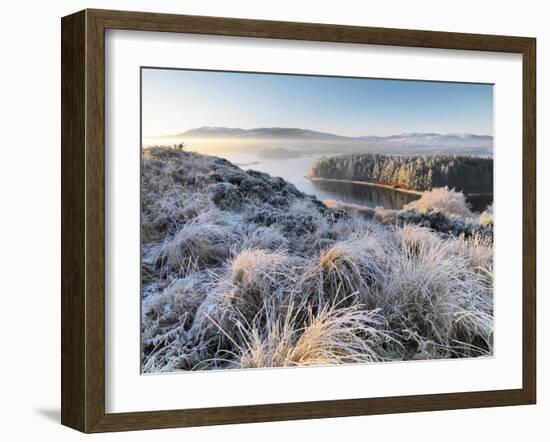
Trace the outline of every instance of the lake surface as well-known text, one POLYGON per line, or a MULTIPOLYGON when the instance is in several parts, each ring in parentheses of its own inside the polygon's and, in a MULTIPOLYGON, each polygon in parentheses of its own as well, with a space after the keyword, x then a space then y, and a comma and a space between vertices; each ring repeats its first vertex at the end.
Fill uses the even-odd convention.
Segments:
MULTIPOLYGON (((332 199, 344 202, 368 206, 373 208, 382 206, 387 209, 400 209, 406 204, 419 198, 420 196, 392 189, 362 184, 325 181, 312 181, 305 178, 314 161, 326 155, 317 154, 305 155, 295 158, 265 158, 256 154, 240 153, 216 154, 226 159, 246 170, 250 169, 267 173, 273 176, 278 176, 293 184, 300 190, 305 193, 316 196, 319 200, 332 199)), ((473 210, 478 212, 483 211, 488 204, 492 203, 492 196, 468 197, 473 210)))
POLYGON ((322 155, 313 155, 284 159, 278 159, 262 158, 254 154, 228 154, 223 157, 245 169, 250 169, 268 173, 273 176, 278 176, 293 184, 300 190, 305 193, 316 196, 318 200, 332 199, 344 202, 368 206, 373 208, 380 206, 390 209, 399 209, 419 196, 375 186, 352 183, 324 181, 311 181, 305 177, 314 161, 322 157, 322 155))

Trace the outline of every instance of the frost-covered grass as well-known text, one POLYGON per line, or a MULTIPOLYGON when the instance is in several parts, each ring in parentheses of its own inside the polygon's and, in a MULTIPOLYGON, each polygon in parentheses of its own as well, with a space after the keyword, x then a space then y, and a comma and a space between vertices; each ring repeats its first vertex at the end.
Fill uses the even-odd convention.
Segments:
POLYGON ((244 171, 222 159, 165 148, 153 148, 143 152, 142 189, 142 368, 146 372, 231 368, 255 368, 439 358, 474 357, 493 353, 492 212, 476 216, 469 212, 460 193, 444 190, 422 198, 424 202, 401 211, 371 209, 329 201, 322 203, 302 193, 284 180, 254 171, 244 171))

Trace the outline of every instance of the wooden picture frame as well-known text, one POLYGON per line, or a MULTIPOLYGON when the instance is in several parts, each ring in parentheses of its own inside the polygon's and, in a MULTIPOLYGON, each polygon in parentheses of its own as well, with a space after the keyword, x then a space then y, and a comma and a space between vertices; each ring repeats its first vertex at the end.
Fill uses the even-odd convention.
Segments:
POLYGON ((300 419, 530 404, 536 401, 536 120, 536 41, 532 38, 302 23, 99 10, 85 10, 62 18, 62 369, 62 424, 84 432, 99 432, 300 419), (523 243, 523 385, 519 389, 275 404, 107 414, 105 410, 105 77, 105 29, 153 31, 297 40, 516 53, 522 55, 523 71, 523 243))

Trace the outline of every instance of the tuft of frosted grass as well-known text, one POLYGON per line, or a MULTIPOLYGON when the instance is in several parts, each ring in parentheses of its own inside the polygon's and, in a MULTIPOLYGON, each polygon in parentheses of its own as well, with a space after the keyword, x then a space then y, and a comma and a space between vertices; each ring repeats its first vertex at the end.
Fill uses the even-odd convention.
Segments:
POLYGON ((157 260, 160 267, 169 272, 178 272, 187 265, 189 261, 196 262, 203 265, 216 264, 220 263, 229 257, 232 249, 232 245, 238 240, 231 226, 213 224, 206 222, 195 221, 186 224, 178 231, 174 237, 170 238, 163 244, 158 253, 157 260))
POLYGON ((245 249, 226 262, 224 270, 212 277, 209 294, 196 313, 191 330, 193 335, 201 341, 208 340, 214 343, 222 353, 233 344, 231 340, 238 340, 238 334, 235 324, 240 321, 250 321, 259 314, 265 302, 270 301, 281 301, 289 296, 296 280, 296 272, 299 267, 297 258, 290 257, 283 251, 276 251, 252 249, 245 249), (224 329, 224 333, 220 333, 220 329, 224 329))
POLYGON ((235 256, 225 275, 225 279, 218 284, 218 294, 222 302, 221 309, 236 309, 246 317, 250 318, 256 314, 264 300, 277 295, 293 284, 295 271, 295 261, 282 251, 275 251, 251 249, 245 249, 235 256))
POLYGON ((197 310, 206 298, 204 279, 204 275, 200 273, 195 273, 190 276, 174 280, 163 292, 150 294, 142 302, 142 314, 141 321, 142 333, 141 337, 143 357, 142 368, 144 372, 174 371, 180 369, 188 369, 196 362, 192 362, 192 353, 185 345, 187 338, 187 331, 190 327, 197 310))
POLYGON ((327 219, 320 213, 317 207, 308 200, 297 200, 292 203, 287 210, 284 223, 279 222, 274 225, 288 238, 288 246, 293 249, 298 255, 309 255, 322 249, 332 242, 332 237, 330 233, 331 225, 327 219))
POLYGON ((467 259, 471 268, 483 273, 492 275, 493 269, 493 238, 486 236, 482 236, 478 234, 475 234, 467 238, 462 235, 459 237, 452 244, 459 255, 467 259))
POLYGON ((235 325, 241 338, 235 344, 234 358, 229 364, 237 368, 285 367, 298 366, 375 362, 384 360, 385 352, 382 347, 387 342, 391 341, 390 334, 384 330, 385 320, 375 311, 368 311, 357 305, 343 307, 328 303, 315 310, 305 304, 297 305, 292 302, 282 309, 272 301, 267 301, 263 304, 262 311, 251 323, 239 322, 235 325))
POLYGON ((351 303, 373 306, 373 298, 380 289, 384 279, 385 255, 385 250, 375 237, 365 235, 360 238, 338 242, 333 246, 320 252, 318 258, 312 259, 302 276, 300 286, 304 293, 311 293, 315 299, 320 297, 324 301, 337 302, 345 299, 351 303))
POLYGON ((405 210, 413 209, 421 213, 431 210, 432 211, 438 211, 448 215, 454 215, 466 218, 471 218, 474 216, 462 192, 458 192, 453 189, 449 190, 448 186, 447 187, 435 188, 422 194, 421 198, 410 203, 404 206, 405 210))
POLYGON ((272 226, 266 227, 253 224, 252 225, 245 227, 243 232, 242 249, 255 249, 280 250, 286 248, 288 241, 286 237, 276 228, 272 226))
MULTIPOLYGON (((457 242, 465 239, 440 238, 434 234, 426 233, 425 229, 407 227, 396 231, 398 249, 388 273, 388 281, 384 291, 381 295, 382 309, 392 328, 400 331, 407 340, 418 347, 412 347, 412 351, 425 348, 426 341, 433 343, 433 353, 428 357, 474 356, 492 352, 492 274, 489 280, 486 272, 480 272, 476 264, 467 256, 457 252, 457 242)), ((463 247, 476 247, 475 240, 463 243, 463 247)))

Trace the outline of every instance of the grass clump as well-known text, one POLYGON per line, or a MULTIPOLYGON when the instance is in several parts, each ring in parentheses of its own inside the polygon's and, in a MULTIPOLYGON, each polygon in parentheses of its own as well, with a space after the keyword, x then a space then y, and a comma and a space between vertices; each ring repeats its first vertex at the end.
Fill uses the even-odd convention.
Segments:
POLYGON ((292 305, 282 311, 265 306, 266 310, 276 310, 276 316, 268 315, 269 321, 256 321, 249 327, 240 326, 239 330, 242 336, 242 344, 237 344, 238 354, 237 364, 239 368, 285 367, 294 366, 325 365, 364 362, 375 362, 383 360, 381 348, 384 342, 390 339, 388 333, 384 329, 384 319, 375 311, 368 311, 356 305, 343 307, 328 303, 318 309, 307 308, 304 322, 298 320, 299 315, 292 305))
POLYGON ((245 249, 234 257, 222 280, 218 283, 219 292, 223 302, 222 309, 235 309, 246 318, 251 319, 258 311, 265 300, 278 295, 283 296, 295 281, 294 275, 296 270, 295 263, 290 257, 283 252, 279 252, 267 250, 245 249))
POLYGON ((180 271, 187 266, 190 261, 203 265, 215 265, 224 262, 230 255, 232 249, 232 245, 237 241, 237 237, 232 231, 231 226, 218 225, 209 223, 191 222, 184 225, 173 237, 168 239, 161 247, 157 258, 158 265, 162 268, 164 272, 176 272, 180 271))

